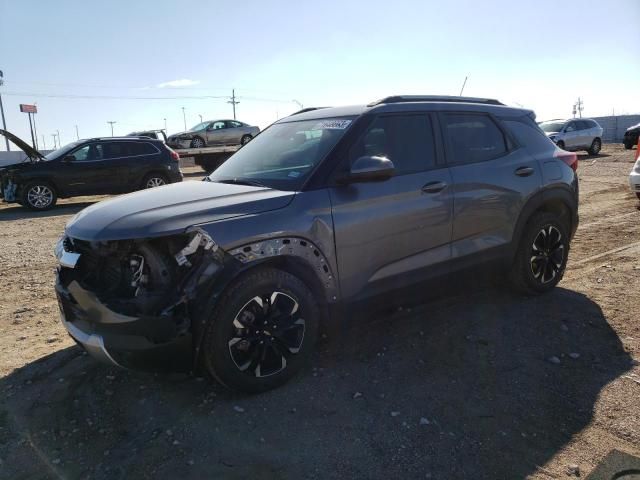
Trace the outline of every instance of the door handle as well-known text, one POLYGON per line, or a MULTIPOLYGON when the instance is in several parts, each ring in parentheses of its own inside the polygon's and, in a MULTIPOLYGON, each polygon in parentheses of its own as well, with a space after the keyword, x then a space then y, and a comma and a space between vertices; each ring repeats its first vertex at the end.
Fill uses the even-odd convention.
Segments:
POLYGON ((532 167, 524 166, 516 169, 514 173, 518 176, 522 177, 526 177, 529 176, 534 173, 534 169, 532 167))
POLYGON ((435 182, 430 182, 424 185, 421 190, 425 193, 437 193, 441 191, 447 187, 447 183, 440 181, 433 181, 435 182))

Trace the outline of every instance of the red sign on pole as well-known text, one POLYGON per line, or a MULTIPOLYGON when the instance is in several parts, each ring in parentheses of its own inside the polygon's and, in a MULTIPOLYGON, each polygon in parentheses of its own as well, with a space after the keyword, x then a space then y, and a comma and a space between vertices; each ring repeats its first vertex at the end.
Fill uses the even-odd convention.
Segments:
POLYGON ((20 104, 20 111, 23 113, 37 113, 37 106, 35 105, 24 104, 20 104))

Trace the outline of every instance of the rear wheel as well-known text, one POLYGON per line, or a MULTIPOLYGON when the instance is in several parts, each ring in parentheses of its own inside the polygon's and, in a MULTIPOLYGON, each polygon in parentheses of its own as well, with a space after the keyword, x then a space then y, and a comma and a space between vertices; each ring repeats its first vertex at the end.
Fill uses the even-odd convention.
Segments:
POLYGON ((204 148, 205 146, 205 142, 202 138, 198 137, 196 137, 192 139, 191 144, 190 143, 191 148, 204 148))
POLYGON ((624 148, 628 150, 632 149, 633 145, 634 144, 630 143, 626 142, 625 144, 624 142, 624 148))
POLYGON ((203 359, 206 368, 211 375, 227 387, 249 393, 255 393, 272 389, 285 383, 301 369, 310 357, 316 340, 320 315, 320 309, 315 298, 307 286, 295 276, 285 271, 274 269, 260 269, 245 275, 229 287, 212 313, 203 342, 203 359))
POLYGON ((601 141, 599 138, 595 138, 592 143, 590 148, 588 149, 588 153, 591 155, 596 155, 600 152, 601 148, 601 141))
POLYGON ((242 136, 241 141, 241 145, 244 145, 248 143, 252 138, 252 136, 247 134, 247 135, 242 136))
POLYGON ((153 188, 165 185, 168 183, 167 179, 164 175, 156 173, 148 174, 143 181, 142 186, 143 189, 153 188))
POLYGON ((539 212, 533 215, 524 229, 513 263, 510 273, 511 284, 518 291, 529 294, 539 294, 550 290, 556 286, 562 278, 565 270, 569 249, 569 243, 568 228, 555 213, 539 212))
POLYGON ((57 200, 57 196, 54 187, 45 181, 35 181, 27 184, 22 190, 22 194, 20 199, 20 203, 33 210, 40 211, 46 210, 53 207, 57 200))

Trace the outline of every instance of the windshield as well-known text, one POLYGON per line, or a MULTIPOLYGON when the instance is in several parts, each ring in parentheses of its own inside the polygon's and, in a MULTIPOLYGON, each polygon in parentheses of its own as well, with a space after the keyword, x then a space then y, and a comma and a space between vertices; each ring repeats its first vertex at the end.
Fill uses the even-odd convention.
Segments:
POLYGON ((242 148, 210 175, 209 180, 216 182, 231 181, 243 181, 262 184, 271 188, 290 191, 299 189, 312 171, 323 159, 342 137, 352 122, 353 118, 325 119, 291 122, 275 124, 267 129, 242 148))
POLYGON ((565 122, 550 121, 548 122, 541 122, 539 125, 542 130, 547 133, 558 132, 562 129, 565 124, 565 122))
POLYGON ((47 161, 52 160, 64 155, 72 150, 78 146, 82 142, 74 142, 64 146, 45 155, 44 160, 47 161))
POLYGON ((196 125, 188 130, 189 131, 197 131, 202 130, 206 128, 210 122, 208 120, 207 122, 203 122, 196 125))

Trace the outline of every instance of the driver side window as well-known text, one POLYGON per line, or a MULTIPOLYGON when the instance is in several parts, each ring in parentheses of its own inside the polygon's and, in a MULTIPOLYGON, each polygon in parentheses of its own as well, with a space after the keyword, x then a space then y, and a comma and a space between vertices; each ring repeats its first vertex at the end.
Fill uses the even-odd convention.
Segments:
POLYGON ((565 131, 568 132, 572 132, 576 131, 576 123, 574 122, 572 122, 568 124, 565 131))
POLYGON ((80 162, 85 161, 91 161, 103 159, 103 150, 101 144, 90 144, 82 147, 73 152, 71 155, 73 155, 76 161, 80 162))
POLYGON ((89 154, 90 145, 86 145, 76 150, 72 153, 71 154, 75 159, 75 161, 86 161, 89 154))
POLYGON ((212 130, 217 130, 226 128, 225 127, 225 122, 223 121, 216 121, 216 122, 211 123, 209 128, 212 130))

